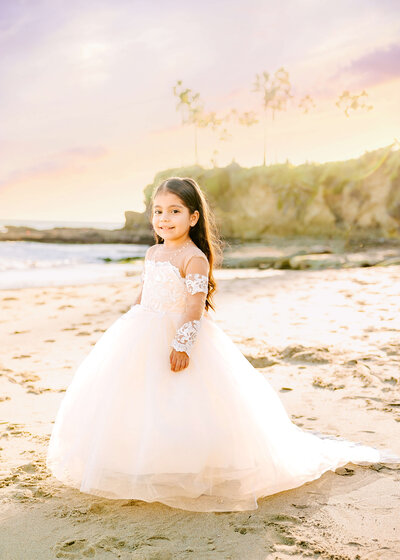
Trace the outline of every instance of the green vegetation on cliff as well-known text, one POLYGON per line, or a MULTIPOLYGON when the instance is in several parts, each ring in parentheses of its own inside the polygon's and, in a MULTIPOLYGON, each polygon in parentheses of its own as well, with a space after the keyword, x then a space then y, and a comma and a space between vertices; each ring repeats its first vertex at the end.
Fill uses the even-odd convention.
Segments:
MULTIPOLYGON (((148 220, 150 199, 153 189, 164 179, 171 176, 194 177, 204 190, 215 213, 221 233, 225 238, 249 241, 265 239, 272 235, 284 236, 299 235, 356 238, 400 238, 400 152, 397 142, 383 148, 369 152, 358 158, 321 164, 309 163, 296 166, 289 163, 246 168, 233 163, 224 168, 205 169, 199 166, 171 169, 158 173, 155 178, 144 190, 146 209, 144 216, 148 220)), ((139 226, 137 213, 126 212, 126 228, 131 229, 139 226)))

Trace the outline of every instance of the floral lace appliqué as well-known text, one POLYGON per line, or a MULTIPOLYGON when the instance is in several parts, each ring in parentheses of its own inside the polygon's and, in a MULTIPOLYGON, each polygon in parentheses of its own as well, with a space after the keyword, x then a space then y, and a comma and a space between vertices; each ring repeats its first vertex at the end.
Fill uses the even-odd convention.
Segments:
POLYGON ((198 292, 203 292, 207 294, 208 292, 208 277, 204 275, 197 273, 188 273, 185 278, 185 282, 188 292, 193 295, 198 292))
POLYGON ((155 261, 148 259, 145 264, 141 303, 142 307, 155 311, 166 312, 172 311, 175 312, 184 312, 185 308, 187 295, 184 280, 179 274, 179 270, 168 261, 155 261))
POLYGON ((191 348, 196 338, 200 325, 200 320, 193 320, 185 323, 177 330, 174 338, 172 342, 172 347, 177 351, 182 352, 186 352, 189 357, 190 355, 191 348))

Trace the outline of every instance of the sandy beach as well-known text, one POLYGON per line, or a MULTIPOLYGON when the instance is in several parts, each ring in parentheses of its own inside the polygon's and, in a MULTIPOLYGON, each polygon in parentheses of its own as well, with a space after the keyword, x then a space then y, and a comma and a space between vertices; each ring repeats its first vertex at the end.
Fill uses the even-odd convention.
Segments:
MULTIPOLYGON (((256 511, 229 513, 194 513, 133 499, 109 500, 84 494, 57 481, 45 468, 45 456, 54 417, 75 369, 103 333, 120 315, 129 310, 138 292, 139 278, 136 274, 116 282, 0 291, 0 385, 1 434, 0 447, 0 559, 5 560, 44 560, 58 558, 79 558, 167 560, 189 559, 276 560, 303 558, 342 560, 383 560, 400 558, 400 465, 363 467, 350 464, 301 487, 258 500, 256 511)), ((388 449, 400 455, 400 339, 399 302, 400 266, 307 271, 242 269, 215 270, 219 288, 215 298, 217 313, 211 316, 228 333, 254 367, 259 368, 279 394, 294 423, 305 428, 388 449)))

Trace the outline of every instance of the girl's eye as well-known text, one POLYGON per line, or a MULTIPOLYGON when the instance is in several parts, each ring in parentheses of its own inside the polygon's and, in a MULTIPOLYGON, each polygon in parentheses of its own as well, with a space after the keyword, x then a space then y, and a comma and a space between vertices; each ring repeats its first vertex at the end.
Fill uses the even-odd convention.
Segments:
MULTIPOLYGON (((177 213, 181 212, 177 209, 174 209, 173 212, 179 212, 177 213)), ((155 213, 156 215, 159 211, 160 210, 155 210, 154 214, 155 213)))

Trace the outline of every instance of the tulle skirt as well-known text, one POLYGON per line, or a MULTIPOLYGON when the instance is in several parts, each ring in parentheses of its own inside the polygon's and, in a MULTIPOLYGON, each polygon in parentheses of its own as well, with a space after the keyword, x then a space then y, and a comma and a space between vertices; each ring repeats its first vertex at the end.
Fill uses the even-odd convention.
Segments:
POLYGON ((192 348, 189 366, 176 373, 170 369, 170 344, 181 321, 180 313, 152 311, 137 303, 106 330, 78 367, 60 405, 52 431, 47 454, 47 466, 57 479, 85 493, 113 499, 138 499, 193 511, 240 511, 257 509, 259 498, 297 487, 347 463, 366 464, 381 462, 400 462, 400 458, 390 452, 328 436, 320 436, 302 429, 292 423, 276 392, 262 374, 252 366, 229 337, 206 313, 203 317, 197 339, 192 348))

